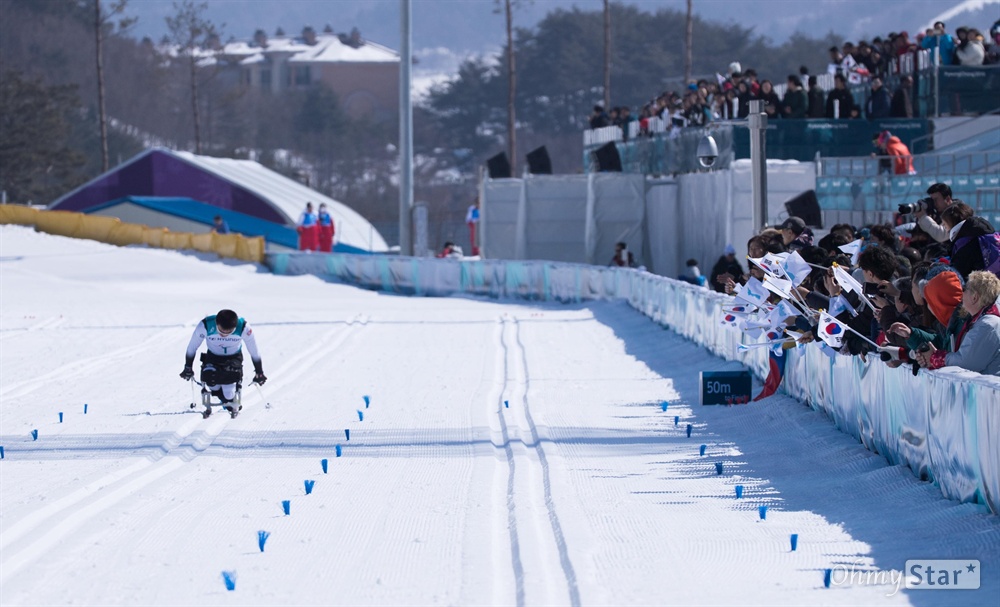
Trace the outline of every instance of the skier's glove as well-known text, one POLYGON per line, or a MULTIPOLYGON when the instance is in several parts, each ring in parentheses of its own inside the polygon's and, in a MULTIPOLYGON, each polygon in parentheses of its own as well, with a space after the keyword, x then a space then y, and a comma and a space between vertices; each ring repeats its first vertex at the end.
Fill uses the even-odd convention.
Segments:
POLYGON ((264 375, 262 371, 257 371, 253 379, 253 383, 255 383, 259 385, 263 385, 267 379, 265 375, 264 375))
POLYGON ((185 366, 183 370, 180 374, 180 377, 185 380, 191 380, 194 376, 194 372, 191 366, 185 366))

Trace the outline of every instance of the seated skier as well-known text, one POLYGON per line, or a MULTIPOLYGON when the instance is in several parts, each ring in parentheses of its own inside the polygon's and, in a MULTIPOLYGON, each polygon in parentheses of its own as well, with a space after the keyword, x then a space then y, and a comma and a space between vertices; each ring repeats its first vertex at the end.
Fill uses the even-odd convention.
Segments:
POLYGON ((238 397, 243 371, 242 343, 246 343, 255 371, 253 382, 263 386, 267 378, 262 371, 262 362, 258 352, 252 330, 246 321, 231 310, 223 309, 215 315, 206 317, 197 324, 186 351, 184 368, 180 375, 181 379, 190 380, 194 377, 193 364, 195 355, 202 342, 206 342, 207 351, 201 354, 201 373, 203 400, 207 410, 202 415, 207 418, 211 413, 210 395, 215 395, 235 419, 239 410, 238 397))

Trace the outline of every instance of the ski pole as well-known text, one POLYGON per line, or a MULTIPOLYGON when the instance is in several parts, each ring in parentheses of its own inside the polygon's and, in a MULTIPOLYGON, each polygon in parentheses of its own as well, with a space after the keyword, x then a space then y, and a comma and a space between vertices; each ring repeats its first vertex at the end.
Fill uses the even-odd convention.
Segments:
POLYGON ((265 409, 271 409, 272 407, 265 397, 261 387, 260 383, 253 381, 250 383, 255 386, 257 392, 259 397, 265 404, 265 409))

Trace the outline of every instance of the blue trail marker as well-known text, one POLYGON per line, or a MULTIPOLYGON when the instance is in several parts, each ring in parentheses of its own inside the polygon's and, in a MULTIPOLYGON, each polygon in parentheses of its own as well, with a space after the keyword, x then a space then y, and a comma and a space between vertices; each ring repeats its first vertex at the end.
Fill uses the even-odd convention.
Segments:
POLYGON ((59 423, 63 423, 63 416, 64 416, 63 412, 59 412, 58 415, 59 419, 59 423))
POLYGON ((87 414, 88 410, 88 404, 84 404, 83 413, 86 414, 87 414))
POLYGON ((363 421, 364 417, 364 414, 362 410, 357 410, 359 421, 363 421))
POLYGON ((347 441, 351 440, 350 439, 350 431, 349 429, 345 429, 345 436, 347 441))
POLYGON ((504 403, 505 408, 509 408, 509 401, 505 400, 504 403))
POLYGON ((692 424, 687 424, 686 431, 687 437, 691 437, 692 432, 693 428, 692 424))
POLYGON ((705 455, 707 446, 705 444, 700 445, 699 453, 700 451, 700 456, 704 456, 705 455))
POLYGON ((829 588, 831 584, 832 573, 832 569, 824 569, 824 587, 829 588))
POLYGON ((738 499, 742 498, 744 487, 741 485, 737 485, 735 486, 735 490, 736 498, 738 499))
POLYGON ((368 395, 363 395, 363 399, 365 404, 365 409, 369 408, 370 402, 370 396, 368 395))
POLYGON ((33 440, 37 440, 38 434, 38 430, 36 429, 32 429, 31 431, 31 435, 33 440))
POLYGON ((4 447, 2 446, 0 446, 0 459, 4 459, 4 447))
POLYGON ((321 459, 321 465, 323 473, 326 474, 328 470, 328 460, 324 458, 325 459, 321 459))
POLYGON ((283 511, 285 515, 290 515, 290 500, 284 500, 283 499, 282 504, 283 511))
POLYGON ((761 520, 766 520, 768 506, 764 505, 765 506, 759 506, 758 510, 759 512, 759 516, 761 520))
POLYGON ((663 401, 662 403, 661 401, 661 408, 663 412, 666 412, 668 408, 668 403, 667 401, 663 401))
POLYGON ((341 457, 342 455, 342 449, 341 445, 336 445, 335 448, 336 457, 341 457))
POLYGON ((716 462, 715 464, 716 474, 720 476, 723 472, 724 467, 722 462, 716 462))
POLYGON ((797 549, 798 538, 798 534, 791 534, 790 537, 791 551, 796 551, 797 549))
POLYGON ((258 543, 260 552, 264 552, 265 544, 267 540, 270 535, 270 532, 262 530, 258 531, 258 543))
POLYGON ((236 583, 236 571, 223 571, 222 575, 227 591, 234 591, 236 583))
POLYGON ((304 482, 304 486, 306 495, 312 494, 311 493, 315 484, 315 480, 305 480, 304 482))
POLYGON ((674 424, 676 427, 679 423, 679 416, 674 416, 674 424))

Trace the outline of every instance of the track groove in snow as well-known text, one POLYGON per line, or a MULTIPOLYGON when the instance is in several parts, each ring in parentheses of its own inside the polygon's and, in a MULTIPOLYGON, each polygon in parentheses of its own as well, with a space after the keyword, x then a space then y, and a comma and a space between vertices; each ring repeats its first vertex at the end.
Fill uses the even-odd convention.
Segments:
MULTIPOLYGON (((185 422, 146 459, 91 483, 72 493, 35 511, 5 530, 0 538, 0 584, 7 580, 24 566, 56 545, 67 535, 98 514, 128 498, 144 487, 175 471, 204 452, 225 429, 229 416, 220 414, 204 423, 209 427, 198 430, 204 420, 196 417, 185 422), (14 543, 32 531, 47 526, 49 530, 19 549, 14 543), (79 505, 99 493, 101 495, 87 504, 79 505)), ((309 367, 303 361, 322 356, 342 346, 345 340, 352 335, 356 326, 364 326, 367 319, 360 316, 344 328, 333 332, 285 363, 278 369, 282 379, 274 384, 279 387, 305 374, 309 367)), ((244 415, 262 406, 259 396, 248 394, 249 398, 244 398, 244 415)))
POLYGON ((0 604, 275 605, 279 604, 422 605, 571 605, 569 562, 581 605, 743 604, 910 605, 917 607, 996 605, 1000 590, 1000 520, 979 506, 944 500, 936 487, 871 453, 822 414, 783 396, 741 407, 698 407, 698 371, 739 369, 657 326, 622 302, 571 304, 397 296, 356 289, 307 276, 280 278, 249 264, 219 262, 209 257, 142 248, 118 248, 2 226, 0 441, 7 453, 0 465, 0 604), (193 319, 231 305, 255 326, 269 379, 261 394, 248 389, 243 416, 202 420, 187 408, 189 389, 176 375, 193 319), (906 558, 980 558, 984 585, 978 592, 908 592, 855 584, 823 589, 823 568, 841 566, 866 571, 899 570, 906 558), (171 330, 157 345, 104 363, 99 359, 171 330), (65 380, 49 373, 82 359, 94 368, 65 380), (227 593, 218 574, 222 569, 238 571, 237 591, 227 593), (258 529, 273 532, 264 554, 255 545, 258 529), (789 552, 788 534, 799 533, 799 551, 789 552), (766 522, 759 520, 757 505, 770 505, 766 522), (312 495, 304 494, 305 479, 317 481, 312 495), (283 499, 292 500, 289 517, 280 511, 283 499), (373 399, 359 421, 365 393, 373 399))

